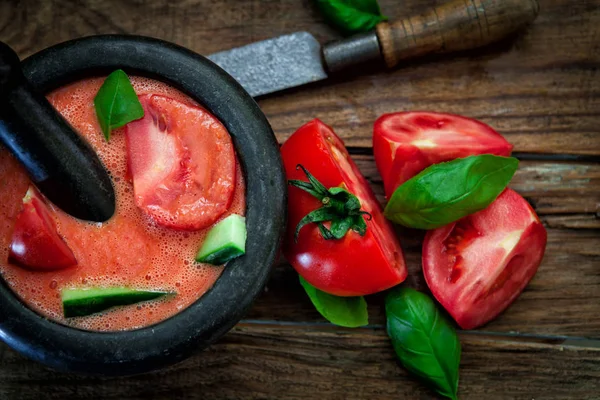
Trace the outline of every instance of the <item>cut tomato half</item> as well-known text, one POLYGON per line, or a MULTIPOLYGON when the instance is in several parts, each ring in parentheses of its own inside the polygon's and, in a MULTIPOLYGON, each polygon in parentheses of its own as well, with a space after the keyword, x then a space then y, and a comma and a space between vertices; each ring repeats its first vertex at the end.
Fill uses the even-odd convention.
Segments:
POLYGON ((507 188, 490 206, 479 212, 464 218, 455 223, 427 232, 423 246, 423 270, 426 281, 434 296, 463 329, 472 329, 489 322, 510 305, 522 291, 535 274, 542 260, 547 240, 547 233, 531 206, 517 192, 507 188))
POLYGON ((77 261, 72 251, 58 233, 54 222, 51 216, 50 211, 35 188, 30 187, 23 199, 23 206, 16 220, 9 251, 9 261, 31 270, 54 270, 76 265, 77 261))
POLYGON ((451 114, 428 112, 399 112, 381 116, 374 124, 373 145, 376 163, 379 171, 383 179, 386 196, 391 196, 397 187, 430 165, 472 155, 491 154, 502 156, 509 156, 513 146, 498 133, 490 127, 478 121, 465 117, 451 114))
POLYGON ((326 240, 315 223, 302 228, 296 241, 293 234, 302 217, 324 205, 312 195, 296 187, 290 186, 288 193, 288 228, 283 249, 285 257, 304 279, 322 291, 339 296, 357 296, 375 293, 397 285, 406 278, 407 272, 402 250, 390 224, 383 216, 381 207, 367 182, 348 153, 342 141, 329 126, 316 119, 299 128, 282 146, 281 151, 287 179, 306 181, 307 177, 297 166, 301 165, 327 188, 343 187, 356 196, 360 202, 362 210, 368 212, 371 217, 365 217, 367 228, 364 237, 352 230, 348 231, 343 238, 326 240))
POLYGON ((210 226, 227 210, 232 201, 235 187, 236 159, 233 143, 226 129, 218 120, 205 110, 197 106, 185 103, 160 95, 145 95, 139 97, 145 113, 142 119, 129 123, 126 127, 126 138, 129 169, 133 179, 134 192, 136 205, 162 226, 183 230, 198 230, 210 226))

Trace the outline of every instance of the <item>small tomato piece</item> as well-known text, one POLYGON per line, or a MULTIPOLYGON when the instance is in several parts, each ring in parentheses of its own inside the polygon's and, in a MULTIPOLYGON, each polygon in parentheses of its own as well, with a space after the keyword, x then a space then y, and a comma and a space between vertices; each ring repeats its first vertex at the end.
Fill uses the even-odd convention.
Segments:
POLYGON ((398 186, 414 176, 430 165, 448 161, 473 155, 490 154, 501 156, 510 156, 513 146, 498 133, 487 125, 473 119, 451 114, 428 112, 399 112, 381 116, 374 124, 373 145, 376 164, 383 179, 386 196, 390 197, 398 186))
POLYGON ((463 329, 472 329, 489 322, 509 306, 522 291, 536 273, 544 254, 547 238, 547 234, 537 215, 525 199, 511 189, 506 189, 492 204, 485 209, 444 227, 429 231, 425 238, 423 246, 423 270, 426 281, 434 296, 463 329))
POLYGON ((288 194, 288 229, 283 251, 286 258, 302 277, 312 285, 327 293, 339 296, 356 296, 367 295, 387 289, 400 283, 406 278, 407 272, 401 248, 389 222, 383 217, 380 205, 376 199, 369 185, 350 157, 343 143, 330 127, 316 119, 298 129, 283 145, 281 149, 287 180, 306 180, 306 176, 302 169, 296 168, 300 164, 327 188, 342 186, 360 200, 361 209, 371 214, 371 219, 365 216, 367 228, 364 236, 360 236, 355 230, 349 230, 342 239, 325 240, 316 223, 309 224, 300 229, 297 243, 294 239, 294 232, 301 219, 309 213, 323 206, 319 200, 310 194, 296 187, 290 186, 288 194))
POLYGON ((36 189, 30 186, 23 200, 23 206, 17 217, 15 224, 9 251, 9 261, 29 269, 42 271, 47 270, 56 270, 76 265, 77 261, 72 251, 58 233, 48 207, 41 198, 36 189))

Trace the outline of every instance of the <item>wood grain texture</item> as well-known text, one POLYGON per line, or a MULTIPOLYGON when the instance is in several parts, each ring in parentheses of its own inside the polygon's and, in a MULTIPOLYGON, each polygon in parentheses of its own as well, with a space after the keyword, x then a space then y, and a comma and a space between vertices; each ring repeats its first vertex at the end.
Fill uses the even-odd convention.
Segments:
MULTIPOLYGON (((307 87, 300 88, 266 98, 259 101, 281 141, 302 124, 317 116, 332 125, 350 146, 371 146, 372 123, 381 114, 400 110, 425 109, 457 113, 478 118, 494 127, 515 144, 515 152, 596 154, 600 152, 600 79, 597 72, 600 61, 600 0, 547 0, 540 3, 540 14, 532 26, 509 40, 485 49, 450 57, 436 57, 409 64, 390 72, 358 71, 307 87)), ((165 1, 69 0, 5 0, 0 3, 0 39, 8 43, 24 56, 61 41, 92 34, 109 33, 133 33, 157 37, 175 42, 200 53, 207 54, 294 31, 308 30, 322 42, 340 37, 328 28, 309 0, 222 0, 211 2, 196 0, 165 1)), ((442 4, 445 0, 381 0, 382 11, 392 20, 420 13, 432 6, 442 4)))
POLYGON ((522 29, 533 21, 538 14, 539 6, 537 0, 453 0, 427 10, 422 14, 390 22, 379 23, 376 28, 382 51, 386 64, 390 69, 396 66, 402 61, 433 53, 447 53, 478 48, 495 42, 522 29))
MULTIPOLYGON (((66 399, 141 399, 321 399, 341 400, 350 399, 441 399, 411 377, 396 362, 391 345, 383 329, 349 330, 308 326, 261 326, 240 324, 208 350, 172 368, 155 373, 120 379, 108 379, 61 374, 50 371, 22 357, 0 343, 0 362, 3 372, 0 376, 0 396, 3 400, 66 399)), ((528 341, 505 337, 461 334, 462 352, 459 395, 462 400, 531 399, 598 399, 598 382, 600 378, 600 350, 575 341, 564 344, 562 340, 528 341)))
MULTIPOLYGON (((383 113, 414 109, 452 112, 478 118, 494 127, 515 145, 515 151, 541 157, 550 154, 579 154, 600 156, 600 0, 541 0, 539 16, 531 27, 491 47, 450 56, 435 56, 405 64, 392 71, 356 70, 326 81, 258 99, 281 142, 305 122, 317 117, 332 125, 349 146, 361 149, 355 159, 383 203, 383 189, 370 150, 373 121, 383 113)), ((173 368, 148 375, 119 379, 107 379, 58 374, 25 359, 0 342, 0 399, 185 399, 208 398, 249 399, 363 399, 433 398, 433 394, 398 367, 383 329, 382 295, 368 296, 371 329, 345 330, 326 324, 307 299, 292 268, 284 264, 275 268, 269 283, 244 321, 209 350, 173 368)), ((499 318, 476 332, 461 333, 462 349, 460 399, 600 399, 600 357, 598 342, 560 338, 564 335, 600 339, 600 163, 589 162, 522 161, 511 186, 525 196, 540 215, 549 232, 548 250, 538 274, 517 301, 499 318)), ((170 40, 204 55, 295 31, 308 30, 322 43, 341 37, 326 25, 310 0, 45 0, 4 0, 0 2, 0 39, 15 48, 22 58, 53 44, 87 35, 109 33, 134 33, 170 40)), ((426 291, 420 268, 421 232, 399 229, 410 273, 407 285, 426 291)), ((379 0, 383 12, 393 21, 416 15, 447 0, 379 0)))
MULTIPOLYGON (((548 245, 543 261, 536 275, 517 300, 502 314, 494 320, 480 329, 481 331, 508 332, 538 335, 567 335, 600 339, 600 242, 597 231, 552 229, 548 229, 548 245)), ((249 320, 280 321, 300 321, 326 322, 311 305, 310 301, 298 282, 297 273, 288 265, 283 263, 275 268, 263 294, 259 297, 245 319, 249 320)), ((401 242, 405 251, 405 259, 410 273, 404 284, 422 291, 429 292, 421 270, 421 251, 422 233, 408 230, 400 232, 401 242)), ((385 297, 380 294, 367 297, 370 324, 381 325, 385 320, 383 306, 385 297)))

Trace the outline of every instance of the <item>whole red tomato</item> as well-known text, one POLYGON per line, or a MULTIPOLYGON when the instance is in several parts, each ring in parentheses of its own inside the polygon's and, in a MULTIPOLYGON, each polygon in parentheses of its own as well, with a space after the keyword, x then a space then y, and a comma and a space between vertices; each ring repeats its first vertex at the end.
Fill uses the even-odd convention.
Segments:
POLYGON ((426 281, 434 296, 463 329, 471 329, 482 325, 493 319, 513 302, 535 274, 541 262, 546 245, 547 233, 531 206, 517 192, 507 188, 492 204, 485 209, 462 219, 452 224, 427 232, 423 246, 423 270, 426 281))
POLYGON ((432 164, 444 162, 473 155, 486 154, 492 154, 500 156, 509 156, 513 146, 492 128, 478 121, 465 117, 451 114, 428 112, 399 112, 381 116, 374 124, 373 146, 376 163, 383 180, 386 194, 389 198, 398 186, 432 164))
MULTIPOLYGON (((366 230, 363 236, 351 228, 341 239, 326 239, 317 223, 308 223, 301 228, 296 241, 294 235, 299 222, 308 214, 324 206, 324 202, 297 187, 289 186, 288 215, 288 230, 283 249, 286 258, 304 279, 322 291, 339 296, 355 296, 371 294, 393 287, 403 281, 407 274, 401 247, 388 221, 383 218, 381 208, 368 184, 349 155, 341 140, 330 127, 316 119, 299 128, 283 145, 281 149, 287 179, 307 181, 307 175, 298 165, 303 167, 327 188, 340 187, 355 195, 360 202, 361 210, 370 214, 370 218, 365 214, 366 230)), ((332 228, 326 221, 322 227, 332 228)))

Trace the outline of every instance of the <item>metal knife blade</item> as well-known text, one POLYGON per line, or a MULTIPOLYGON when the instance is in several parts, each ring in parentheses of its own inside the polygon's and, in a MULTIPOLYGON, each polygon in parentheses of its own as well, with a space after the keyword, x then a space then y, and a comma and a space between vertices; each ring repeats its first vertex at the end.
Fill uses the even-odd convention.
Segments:
POLYGON ((297 32, 290 34, 254 43, 229 50, 216 53, 207 57, 230 74, 254 97, 317 81, 324 79, 328 77, 323 65, 320 43, 308 32, 297 32))

